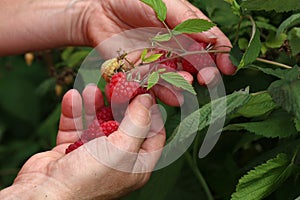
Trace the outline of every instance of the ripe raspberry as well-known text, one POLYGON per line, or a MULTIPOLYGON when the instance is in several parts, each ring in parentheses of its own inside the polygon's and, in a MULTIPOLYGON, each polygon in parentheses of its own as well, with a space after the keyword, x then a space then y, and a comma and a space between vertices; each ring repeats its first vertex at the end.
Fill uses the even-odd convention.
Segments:
POLYGON ((111 120, 111 121, 104 122, 104 123, 100 125, 100 128, 105 135, 108 136, 112 133, 116 131, 119 127, 119 123, 116 121, 111 120))
MULTIPOLYGON (((177 58, 172 58, 174 59, 167 60, 163 62, 159 63, 162 64, 168 67, 173 69, 177 69, 177 58)), ((172 57, 172 55, 168 57, 168 52, 163 50, 161 50, 157 53, 162 54, 164 54, 157 60, 160 61, 161 61, 165 59, 170 59, 168 58, 172 57)))
POLYGON ((85 143, 98 137, 104 136, 104 134, 101 129, 99 124, 98 119, 95 119, 88 127, 88 129, 84 130, 81 136, 81 140, 85 143))
POLYGON ((113 103, 120 104, 128 102, 136 96, 140 94, 146 93, 146 89, 141 87, 139 83, 135 81, 130 81, 126 80, 126 74, 122 72, 118 72, 112 77, 110 82, 108 86, 106 94, 111 101, 113 101, 113 103))
POLYGON ((78 140, 72 144, 69 145, 65 152, 66 154, 76 149, 86 143, 96 138, 104 136, 108 136, 112 133, 116 131, 119 127, 119 123, 118 122, 113 120, 107 121, 103 123, 100 126, 97 119, 95 119, 90 125, 87 130, 85 130, 81 136, 81 139, 78 140))
POLYGON ((80 140, 79 140, 74 143, 69 145, 67 149, 65 150, 65 154, 67 154, 74 150, 83 145, 83 142, 80 140))
POLYGON ((96 116, 98 120, 99 124, 101 124, 107 121, 113 120, 113 116, 112 111, 110 107, 103 107, 97 112, 96 116))
MULTIPOLYGON (((203 53, 199 54, 189 55, 182 59, 182 69, 192 74, 196 75, 200 69, 207 67, 215 66, 215 58, 214 54, 208 53, 201 54, 203 53)), ((207 45, 208 44, 201 42, 203 43, 193 43, 188 49, 188 51, 202 51, 206 49, 207 45)))

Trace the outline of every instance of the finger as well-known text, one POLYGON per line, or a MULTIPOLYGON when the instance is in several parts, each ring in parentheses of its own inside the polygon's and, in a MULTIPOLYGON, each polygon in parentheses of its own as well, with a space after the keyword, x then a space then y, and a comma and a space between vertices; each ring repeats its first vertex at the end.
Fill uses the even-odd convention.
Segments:
POLYGON ((79 139, 79 136, 81 131, 83 127, 82 122, 82 100, 80 95, 77 90, 73 89, 67 92, 64 96, 62 102, 61 115, 60 120, 59 129, 57 137, 57 145, 59 145, 65 143, 72 143, 79 139))
POLYGON ((212 87, 217 85, 221 79, 221 76, 219 70, 218 71, 217 67, 205 67, 198 72, 197 76, 197 80, 200 85, 212 87))
POLYGON ((157 104, 151 107, 151 120, 152 118, 151 124, 150 131, 148 136, 142 145, 141 149, 145 152, 151 152, 159 150, 164 147, 166 136, 166 131, 165 133, 164 123, 161 114, 158 104, 157 104))
POLYGON ((156 96, 164 103, 170 106, 178 107, 179 106, 183 104, 184 100, 183 93, 182 95, 181 91, 175 90, 171 85, 167 84, 162 84, 164 85, 158 84, 156 84, 151 90, 154 92, 155 96, 156 96))
MULTIPOLYGON (((207 16, 204 15, 201 11, 190 4, 189 2, 180 0, 169 0, 164 2, 166 3, 168 10, 168 12, 166 21, 168 25, 172 28, 173 28, 184 21, 190 19, 199 18, 209 20, 207 16)), ((217 38, 217 35, 211 30, 204 32, 190 35, 194 38, 200 41, 202 41, 208 43, 215 43, 217 38)))
MULTIPOLYGON (((216 26, 209 30, 209 33, 213 33, 215 37, 216 37, 214 42, 213 42, 217 50, 224 51, 230 51, 230 50, 232 46, 230 41, 226 35, 216 26)), ((221 53, 217 54, 216 59, 217 65, 221 72, 226 75, 231 75, 235 73, 236 69, 236 68, 232 63, 229 58, 229 54, 224 53, 221 53)), ((207 19, 208 19, 200 10, 185 0, 181 0, 184 4, 192 10, 198 18, 207 19)), ((200 34, 196 34, 192 35, 195 40, 201 41, 208 42, 205 38, 205 37, 200 34)))
POLYGON ((138 152, 142 143, 149 133, 151 120, 150 112, 150 108, 153 104, 152 97, 148 94, 143 94, 145 95, 140 95, 135 98, 130 104, 127 109, 125 116, 120 125, 118 131, 111 134, 108 138, 110 142, 119 148, 125 151, 138 152))
POLYGON ((103 96, 101 91, 97 86, 93 84, 90 84, 86 86, 82 93, 84 104, 85 117, 85 121, 87 126, 92 122, 96 115, 96 113, 100 108, 104 106, 104 101, 103 96))

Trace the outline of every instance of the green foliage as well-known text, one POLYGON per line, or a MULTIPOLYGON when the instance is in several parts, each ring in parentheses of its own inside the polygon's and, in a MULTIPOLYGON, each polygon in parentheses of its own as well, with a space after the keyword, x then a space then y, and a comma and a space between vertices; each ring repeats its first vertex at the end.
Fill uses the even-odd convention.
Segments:
POLYGON ((267 196, 272 192, 283 182, 291 175, 294 166, 290 159, 288 155, 284 154, 279 154, 277 157, 267 161, 267 162, 254 168, 255 169, 250 171, 240 179, 235 192, 232 196, 231 200, 238 200, 242 199, 249 200, 258 200, 262 199, 267 196))
POLYGON ((295 56, 300 53, 300 28, 298 27, 294 27, 290 32, 289 30, 288 39, 290 42, 290 46, 292 51, 292 55, 295 56))
POLYGON ((300 86, 300 78, 299 80, 300 73, 299 69, 297 66, 292 69, 288 70, 286 70, 287 72, 281 80, 276 81, 272 83, 268 89, 269 92, 276 103, 281 106, 287 111, 294 114, 299 120, 300 118, 300 94, 299 90, 300 86))
POLYGON ((253 36, 250 41, 245 53, 244 54, 238 66, 238 69, 240 69, 245 66, 252 63, 258 56, 261 48, 260 35, 259 31, 257 29, 253 32, 253 36))
POLYGON ((235 117, 239 116, 248 117, 246 118, 258 117, 264 115, 268 113, 277 107, 277 106, 272 99, 272 97, 267 93, 262 93, 258 94, 252 95, 251 96, 250 100, 247 103, 237 110, 235 117))
POLYGON ((159 73, 156 71, 155 71, 151 73, 148 79, 148 83, 147 90, 151 89, 154 85, 158 83, 159 79, 159 73))
POLYGON ((223 129, 226 130, 230 130, 235 131, 246 130, 257 135, 262 136, 269 138, 279 137, 280 138, 284 138, 292 136, 297 134, 292 117, 285 112, 279 111, 275 111, 275 112, 271 114, 268 118, 262 121, 251 122, 235 124, 231 124, 223 129))
POLYGON ((244 0, 241 5, 241 6, 243 9, 252 10, 262 10, 269 11, 273 10, 277 12, 284 12, 296 10, 300 10, 300 6, 298 1, 292 0, 288 0, 284 1, 284 3, 280 0, 244 0))
POLYGON ((139 0, 146 4, 150 6, 156 13, 158 19, 163 22, 166 18, 167 10, 165 3, 161 0, 139 0))
POLYGON ((194 89, 191 84, 186 81, 182 76, 177 73, 173 72, 167 72, 162 74, 161 73, 160 77, 167 82, 173 85, 189 92, 195 95, 196 95, 196 93, 194 89))
POLYGON ((190 19, 185 21, 180 24, 177 25, 173 30, 173 32, 178 34, 179 33, 192 33, 203 32, 208 30, 212 28, 215 24, 206 20, 200 19, 190 19))

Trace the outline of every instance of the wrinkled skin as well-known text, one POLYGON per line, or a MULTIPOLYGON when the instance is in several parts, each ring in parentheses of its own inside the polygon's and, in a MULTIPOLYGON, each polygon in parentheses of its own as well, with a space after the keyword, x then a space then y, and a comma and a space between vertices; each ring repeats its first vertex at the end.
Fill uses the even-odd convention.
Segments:
MULTIPOLYGON (((75 142, 78 138, 78 134, 82 129, 82 99, 79 93, 75 90, 71 90, 65 94, 62 104, 62 110, 57 140, 57 144, 52 150, 34 155, 25 163, 15 180, 13 185, 5 189, 0 192, 0 199, 57 199, 70 199, 74 200, 91 199, 114 199, 124 195, 144 185, 149 178, 152 170, 160 155, 160 150, 163 146, 165 142, 165 133, 164 129, 158 130, 151 124, 159 125, 160 114, 154 110, 149 111, 154 102, 150 95, 137 96, 129 106, 126 115, 119 129, 108 137, 99 138, 85 144, 79 148, 66 155, 65 150, 69 144, 75 142), (108 151, 112 159, 107 162, 100 162, 87 151, 87 147, 100 152, 100 160, 104 155, 108 151), (141 153, 149 153, 157 151, 146 160, 139 157, 141 153), (126 169, 118 170, 118 166, 126 163, 126 169), (123 151, 115 151, 111 148, 111 144, 123 151), (151 137, 145 139, 146 135, 151 135, 151 137), (126 152, 136 153, 134 155, 128 154, 126 152), (103 163, 111 162, 109 166, 103 163)), ((88 119, 95 115, 94 110, 103 105, 103 101, 101 93, 96 86, 90 85, 83 91, 84 103, 87 108, 85 114, 88 119)))

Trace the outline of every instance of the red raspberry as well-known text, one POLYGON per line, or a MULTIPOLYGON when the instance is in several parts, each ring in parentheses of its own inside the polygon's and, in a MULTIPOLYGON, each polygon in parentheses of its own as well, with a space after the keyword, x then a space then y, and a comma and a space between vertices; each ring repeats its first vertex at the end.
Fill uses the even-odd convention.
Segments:
POLYGON ((101 129, 99 124, 98 119, 95 119, 88 127, 88 129, 84 130, 81 136, 81 139, 84 143, 94 139, 98 137, 104 136, 104 134, 101 129))
POLYGON ((173 56, 167 57, 168 53, 167 51, 161 50, 157 53, 162 54, 163 54, 158 60, 158 61, 162 61, 162 60, 166 59, 170 59, 162 62, 159 64, 163 64, 168 67, 173 69, 177 69, 177 58, 175 58, 171 59, 169 58, 171 58, 173 56))
POLYGON ((80 140, 79 140, 74 143, 69 145, 68 147, 65 151, 66 155, 67 154, 74 150, 83 145, 83 142, 80 140))
MULTIPOLYGON (((182 61, 182 69, 192 74, 196 75, 200 69, 207 67, 215 66, 215 58, 214 54, 208 53, 204 53, 199 54, 196 54, 185 56, 182 61), (192 64, 190 63, 191 61, 192 63, 192 64)), ((196 43, 198 42, 194 43, 188 48, 188 51, 202 51, 206 49, 207 45, 206 43, 196 43)))
POLYGON ((135 81, 130 81, 126 80, 126 74, 122 72, 118 72, 112 77, 107 89, 106 95, 108 95, 108 99, 109 99, 114 102, 112 103, 120 104, 128 102, 136 96, 140 94, 146 93, 146 89, 142 88, 141 88, 139 83, 135 81))
POLYGON ((113 120, 113 116, 112 111, 110 107, 103 107, 97 112, 96 116, 98 120, 99 124, 101 124, 107 121, 113 120))
POLYGON ((108 121, 103 123, 103 124, 100 125, 100 127, 103 133, 107 136, 108 136, 112 133, 116 131, 119 127, 119 123, 116 121, 111 120, 113 121, 108 121))
POLYGON ((90 125, 88 129, 84 131, 82 135, 81 134, 81 139, 80 139, 72 144, 69 145, 65 152, 66 154, 76 149, 81 146, 85 143, 90 141, 94 139, 106 135, 104 136, 108 136, 112 133, 116 131, 119 127, 119 123, 116 121, 112 120, 105 122, 103 122, 100 126, 97 119, 95 119, 90 125))

